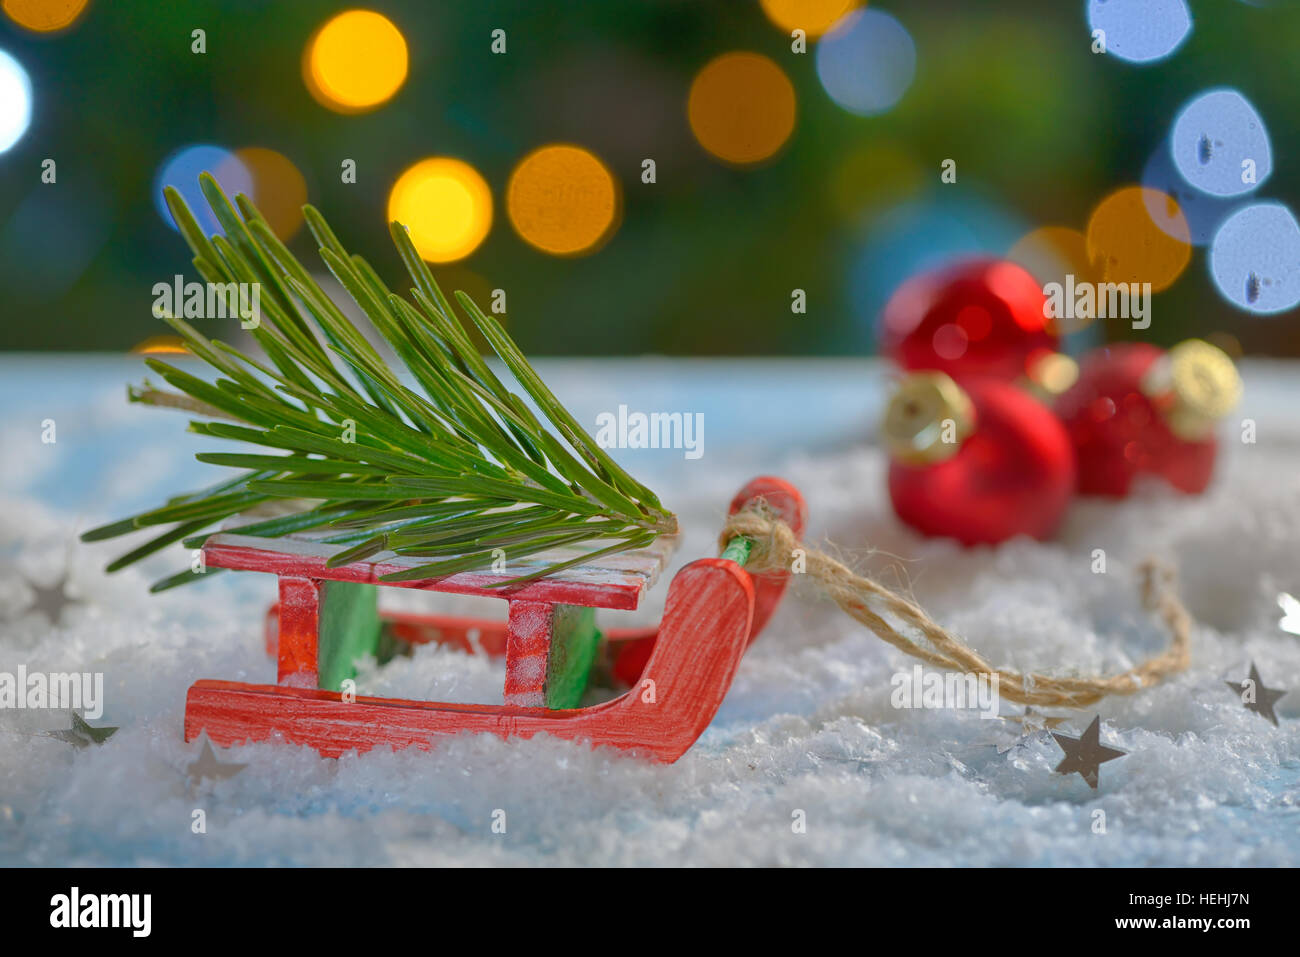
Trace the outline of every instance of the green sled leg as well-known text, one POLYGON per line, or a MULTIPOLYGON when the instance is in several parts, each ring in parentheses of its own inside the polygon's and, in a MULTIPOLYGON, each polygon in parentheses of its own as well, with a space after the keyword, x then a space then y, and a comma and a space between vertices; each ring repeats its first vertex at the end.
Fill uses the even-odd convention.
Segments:
POLYGON ((341 692, 343 681, 356 676, 354 661, 365 656, 380 657, 381 624, 378 612, 378 587, 373 585, 344 582, 326 581, 321 583, 320 616, 318 654, 318 688, 341 692))

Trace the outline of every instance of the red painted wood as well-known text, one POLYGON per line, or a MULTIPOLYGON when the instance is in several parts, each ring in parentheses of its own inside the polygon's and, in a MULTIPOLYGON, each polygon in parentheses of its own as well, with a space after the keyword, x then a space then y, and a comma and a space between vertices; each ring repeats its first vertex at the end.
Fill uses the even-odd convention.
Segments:
MULTIPOLYGON (((801 494, 795 486, 777 477, 763 475, 753 480, 737 493, 730 505, 728 514, 733 515, 744 507, 761 499, 785 522, 791 527, 797 537, 802 537, 806 522, 806 506, 801 494)), ((610 674, 624 685, 633 685, 642 673, 655 643, 655 635, 651 634, 632 637, 623 644, 609 650, 610 674)), ((790 574, 786 572, 773 572, 752 576, 755 586, 755 605, 749 641, 753 641, 766 625, 783 596, 790 574)))
MULTIPOLYGON (((437 643, 451 646, 470 654, 485 654, 491 657, 505 657, 509 627, 507 620, 387 611, 381 611, 381 619, 393 637, 411 644, 437 643)), ((605 640, 612 643, 652 639, 658 634, 659 625, 602 629, 605 640)), ((268 630, 268 653, 274 654, 274 630, 268 630)), ((268 617, 269 624, 275 625, 277 621, 268 617)), ((272 605, 273 612, 279 606, 272 605)))
POLYGON ((370 583, 451 593, 478 595, 509 600, 520 599, 634 611, 644 591, 653 583, 676 542, 668 537, 657 546, 626 556, 613 556, 602 565, 573 567, 555 575, 514 586, 493 587, 495 583, 509 580, 534 565, 522 562, 509 573, 468 572, 442 578, 403 582, 378 582, 381 576, 413 567, 409 560, 366 560, 332 568, 327 565, 328 556, 339 548, 285 536, 280 539, 263 539, 223 532, 210 537, 202 548, 206 565, 311 579, 370 583))
MULTIPOLYGON (((508 621, 400 612, 381 612, 381 619, 392 638, 411 644, 437 643, 450 646, 468 654, 485 654, 492 658, 506 657, 509 631, 508 621)), ((629 686, 639 677, 650 655, 659 625, 601 629, 605 643, 602 670, 606 678, 616 677, 621 686, 629 686), (637 650, 631 655, 623 655, 622 643, 637 644, 637 650), (615 675, 613 669, 616 663, 624 669, 626 677, 615 675)), ((274 620, 270 620, 268 635, 270 653, 274 655, 274 620)))
POLYGON ((633 686, 639 679, 646 667, 657 641, 658 632, 650 635, 615 646, 611 646, 608 652, 609 658, 609 673, 620 686, 633 686))
POLYGON ((613 643, 643 640, 647 638, 653 639, 659 631, 659 626, 644 626, 613 628, 603 631, 606 640, 613 643))
POLYGON ((303 688, 316 688, 318 681, 318 645, 320 602, 320 582, 309 579, 281 576, 279 582, 278 664, 277 680, 280 685, 303 688))
POLYGON ((505 657, 508 633, 508 621, 435 615, 423 615, 381 611, 381 619, 393 637, 412 644, 439 643, 455 647, 467 653, 482 653, 494 657, 505 657))
MULTIPOLYGON (((682 755, 710 723, 728 689, 745 648, 767 620, 786 587, 786 572, 752 577, 733 562, 705 558, 685 566, 673 580, 659 629, 615 628, 607 634, 614 661, 632 689, 618 699, 588 708, 555 711, 531 705, 543 703, 555 602, 631 608, 662 565, 666 553, 645 552, 616 557, 610 568, 590 566, 509 590, 486 588, 497 576, 453 576, 447 579, 393 584, 430 590, 489 595, 512 600, 509 622, 385 612, 382 616, 394 636, 413 641, 439 641, 507 658, 507 705, 470 705, 361 697, 347 703, 338 692, 315 690, 321 580, 372 582, 389 569, 382 561, 328 569, 317 542, 269 542, 221 534, 204 546, 208 562, 216 566, 272 572, 281 576, 281 599, 266 627, 266 644, 278 655, 280 686, 201 680, 189 689, 185 724, 186 741, 205 731, 222 746, 279 735, 330 756, 379 746, 430 748, 438 736, 466 731, 525 737, 540 733, 632 750, 665 762, 682 755)), ((778 479, 760 478, 746 486, 732 503, 732 512, 760 496, 800 533, 805 508, 797 490, 778 479)))
MULTIPOLYGON (((508 624, 506 620, 381 611, 380 618, 393 637, 408 644, 440 643, 449 645, 469 654, 482 653, 492 657, 505 657, 508 624)), ((264 646, 268 656, 277 657, 279 626, 279 602, 270 605, 264 618, 264 646)), ((630 631, 640 636, 646 629, 615 629, 609 636, 611 640, 617 640, 616 635, 630 631)), ((658 628, 650 628, 649 632, 652 636, 658 628)))
POLYGON ((529 601, 511 601, 509 608, 509 623, 506 654, 507 668, 504 690, 504 700, 507 705, 530 708, 544 707, 548 661, 554 632, 555 610, 551 603, 529 601))
POLYGON ((539 733, 631 750, 664 762, 674 761, 684 753, 707 727, 728 690, 750 637, 755 590, 749 575, 731 561, 708 558, 685 566, 672 581, 658 637, 640 680, 627 694, 591 708, 556 711, 534 708, 438 703, 364 697, 348 703, 336 692, 219 681, 198 681, 189 689, 184 736, 190 742, 204 732, 221 747, 280 734, 290 742, 311 746, 329 757, 381 746, 430 748, 437 736, 467 732, 485 732, 507 737, 529 737, 539 733))
MULTIPOLYGON (((797 538, 801 539, 806 526, 806 505, 800 491, 789 482, 773 476, 761 476, 753 480, 737 493, 730 505, 728 515, 734 515, 744 507, 762 499, 780 519, 790 526, 797 538)), ((755 583, 755 608, 750 639, 751 643, 766 625, 782 598, 789 579, 789 572, 772 572, 753 576, 755 583)))

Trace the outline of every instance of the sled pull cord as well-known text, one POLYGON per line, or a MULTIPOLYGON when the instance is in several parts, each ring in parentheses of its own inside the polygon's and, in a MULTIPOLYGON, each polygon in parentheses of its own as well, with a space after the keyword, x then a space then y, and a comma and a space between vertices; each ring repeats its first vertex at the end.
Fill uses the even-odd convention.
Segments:
POLYGON ((1150 558, 1141 564, 1143 606, 1160 615, 1172 638, 1164 651, 1121 673, 1106 677, 1059 677, 994 669, 976 652, 934 620, 912 601, 854 572, 833 557, 800 544, 790 527, 761 506, 745 508, 728 518, 718 541, 723 556, 744 565, 751 574, 791 570, 794 549, 802 549, 807 573, 843 611, 895 647, 930 664, 947 670, 998 675, 1000 696, 1017 703, 1053 707, 1085 707, 1109 695, 1134 693, 1188 668, 1192 618, 1178 596, 1175 571, 1166 564, 1150 558), (897 621, 906 630, 920 635, 928 644, 921 644, 893 625, 886 615, 897 621))

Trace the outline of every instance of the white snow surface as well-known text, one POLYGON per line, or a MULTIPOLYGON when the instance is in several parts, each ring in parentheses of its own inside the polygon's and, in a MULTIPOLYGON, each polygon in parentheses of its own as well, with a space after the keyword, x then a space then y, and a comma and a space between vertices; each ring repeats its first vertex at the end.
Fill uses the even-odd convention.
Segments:
MULTIPOLYGON (((1189 499, 1150 483, 1125 503, 1080 500, 1057 541, 972 549, 917 537, 894 519, 884 489, 885 458, 866 432, 812 448, 772 435, 767 453, 730 456, 722 433, 698 463, 668 452, 643 472, 686 529, 674 566, 710 553, 728 499, 756 471, 776 471, 802 488, 812 513, 809 539, 916 599, 997 665, 1060 674, 1121 670, 1163 646, 1167 635, 1140 607, 1135 567, 1148 554, 1177 565, 1186 602, 1196 621, 1190 671, 1150 690, 1075 713, 1057 730, 1077 735, 1099 713, 1103 742, 1128 754, 1101 767, 1100 788, 1053 772, 1063 753, 1048 734, 1022 738, 1017 724, 958 710, 897 710, 891 704, 891 677, 915 663, 844 616, 808 582, 799 582, 747 656, 714 723, 686 757, 668 766, 556 739, 510 740, 467 734, 443 740, 433 751, 376 751, 334 759, 276 741, 217 751, 218 759, 248 764, 234 777, 191 785, 185 773, 201 746, 181 740, 186 689, 199 678, 273 682, 274 665, 262 648, 262 616, 275 591, 271 576, 231 573, 152 597, 146 585, 185 561, 185 551, 106 577, 101 569, 123 544, 71 545, 78 532, 187 487, 159 461, 191 452, 175 440, 183 421, 145 409, 122 415, 120 391, 88 387, 27 411, 32 425, 20 433, 10 416, 0 483, 0 670, 104 672, 106 707, 96 725, 120 727, 104 745, 80 749, 36 732, 68 726, 66 715, 49 711, 0 711, 0 864, 45 865, 1295 865, 1300 863, 1300 638, 1279 628, 1278 592, 1300 593, 1300 388, 1290 367, 1247 376, 1247 413, 1258 416, 1259 441, 1242 445, 1228 427, 1217 481, 1207 495, 1189 499), (1279 729, 1245 708, 1224 682, 1244 679, 1253 660, 1268 688, 1295 689, 1278 703, 1279 729), (33 611, 27 581, 54 582, 66 567, 75 604, 55 628, 33 611), (138 411, 142 425, 94 464, 80 458, 79 435, 115 429, 138 411), (51 491, 65 472, 101 469, 102 492, 70 502, 51 491), (35 422, 62 415, 57 447, 41 447, 35 422), (1098 547, 1108 556, 1104 575, 1091 570, 1098 547), (206 834, 191 829, 198 808, 206 814, 206 834)), ((426 645, 383 668, 362 667, 361 692, 437 700, 500 702, 503 664, 426 645)), ((504 610, 500 602, 384 589, 386 605, 461 613, 504 610)), ((583 408, 575 383, 597 373, 609 389, 628 373, 570 362, 550 371, 563 399, 583 408)), ((654 621, 668 586, 662 580, 637 613, 599 613, 606 624, 654 621)), ((827 375, 810 365, 790 374, 814 391, 827 375)), ((863 417, 860 404, 838 413, 846 424, 863 417)), ((698 389, 717 378, 702 365, 698 389)))

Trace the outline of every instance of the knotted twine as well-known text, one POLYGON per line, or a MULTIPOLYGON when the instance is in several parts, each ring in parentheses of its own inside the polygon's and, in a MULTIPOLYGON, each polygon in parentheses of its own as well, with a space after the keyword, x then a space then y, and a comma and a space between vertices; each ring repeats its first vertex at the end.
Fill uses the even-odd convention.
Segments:
POLYGON ((1178 596, 1175 571, 1165 564, 1149 558, 1139 565, 1143 606, 1159 615, 1172 636, 1166 649, 1132 668, 1108 677, 1059 677, 997 669, 904 596, 855 573, 833 557, 799 543, 791 528, 760 505, 745 508, 729 518, 720 536, 720 548, 737 535, 749 539, 753 546, 744 567, 753 574, 792 570, 795 549, 802 550, 806 573, 847 614, 868 628, 880 638, 908 654, 942 669, 999 676, 999 694, 1008 700, 1025 705, 1080 708, 1111 695, 1133 694, 1187 668, 1192 618, 1178 596), (918 642, 890 623, 886 614, 924 638, 929 646, 918 642))

